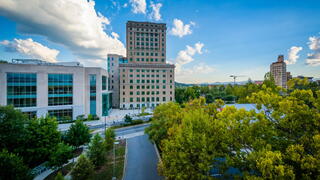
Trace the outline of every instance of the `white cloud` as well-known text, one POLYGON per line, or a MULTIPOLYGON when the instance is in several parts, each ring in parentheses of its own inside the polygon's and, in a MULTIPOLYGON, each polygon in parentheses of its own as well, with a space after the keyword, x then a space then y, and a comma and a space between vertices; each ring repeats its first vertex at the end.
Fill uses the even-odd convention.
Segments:
POLYGON ((57 56, 59 53, 59 51, 55 49, 51 49, 39 43, 34 41, 31 38, 23 40, 24 39, 15 39, 12 41, 5 40, 1 42, 0 43, 1 44, 5 47, 7 51, 16 52, 38 59, 43 60, 50 62, 57 62, 57 56))
POLYGON ((125 48, 123 44, 117 37, 108 35, 104 30, 106 25, 110 24, 110 21, 100 13, 95 10, 95 2, 92 0, 58 0, 50 1, 28 0, 0 0, 0 14, 9 18, 17 23, 17 31, 24 34, 38 35, 46 37, 50 41, 63 45, 72 51, 72 53, 80 59, 106 59, 108 53, 115 53, 125 55, 125 48))
POLYGON ((146 14, 146 0, 131 0, 129 1, 131 4, 132 8, 132 12, 136 14, 142 13, 140 14, 146 14))
POLYGON ((123 9, 124 8, 128 7, 128 3, 126 3, 123 5, 123 9))
POLYGON ((292 46, 288 51, 288 58, 289 59, 285 60, 285 63, 288 65, 294 64, 298 61, 297 60, 299 57, 298 53, 303 49, 302 47, 292 46))
POLYGON ((320 64, 320 37, 318 37, 312 36, 314 37, 310 37, 309 40, 308 45, 309 43, 309 49, 312 50, 313 50, 313 52, 308 54, 307 55, 306 63, 311 66, 319 66, 320 64))
POLYGON ((159 3, 154 4, 151 0, 151 6, 150 4, 151 9, 150 18, 155 20, 157 21, 161 20, 160 7, 161 9, 162 5, 163 4, 159 3))
POLYGON ((204 63, 199 63, 193 66, 188 68, 184 66, 194 61, 194 56, 197 54, 202 54, 204 45, 204 44, 199 42, 194 44, 194 46, 191 46, 187 45, 185 49, 178 52, 178 54, 174 61, 175 66, 176 66, 175 70, 176 74, 176 78, 178 82, 198 83, 202 80, 206 78, 203 77, 206 76, 211 73, 215 71, 215 69, 211 66, 207 65, 204 63))
POLYGON ((182 20, 176 19, 174 19, 173 24, 173 26, 171 30, 170 29, 170 34, 172 34, 172 35, 180 37, 180 38, 186 35, 192 34, 191 26, 194 26, 195 24, 194 22, 190 22, 190 24, 184 24, 182 20))
POLYGON ((185 50, 183 50, 179 51, 178 55, 175 60, 175 64, 177 67, 177 71, 178 69, 178 72, 180 67, 191 62, 194 60, 193 57, 196 53, 198 54, 202 54, 202 49, 204 45, 204 44, 199 42, 195 44, 194 47, 187 45, 185 50))

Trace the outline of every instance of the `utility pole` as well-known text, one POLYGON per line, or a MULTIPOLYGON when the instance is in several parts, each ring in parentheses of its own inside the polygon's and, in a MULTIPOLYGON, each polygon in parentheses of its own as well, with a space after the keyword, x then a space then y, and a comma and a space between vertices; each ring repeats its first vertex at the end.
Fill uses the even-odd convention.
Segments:
MULTIPOLYGON (((236 80, 239 76, 240 77, 246 77, 242 75, 231 75, 229 76, 233 78, 233 85, 235 88, 236 80)), ((234 104, 236 104, 236 100, 234 95, 234 104)))

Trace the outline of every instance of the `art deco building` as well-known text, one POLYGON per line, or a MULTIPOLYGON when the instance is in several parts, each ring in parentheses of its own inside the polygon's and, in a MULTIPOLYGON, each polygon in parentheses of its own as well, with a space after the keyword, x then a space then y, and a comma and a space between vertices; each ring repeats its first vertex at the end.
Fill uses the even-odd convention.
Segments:
POLYGON ((286 63, 284 61, 284 56, 279 54, 277 62, 273 62, 270 66, 270 72, 274 79, 277 86, 280 86, 284 88, 287 88, 287 78, 286 63))
MULTIPOLYGON (((119 63, 119 92, 114 89, 113 94, 119 93, 119 103, 119 107, 125 109, 147 107, 154 107, 159 104, 174 100, 174 65, 166 63, 166 24, 161 23, 139 22, 128 21, 126 25, 126 39, 127 57, 128 63, 119 63)), ((116 82, 109 84, 116 86, 116 82)), ((112 58, 112 54, 107 58, 112 58)))

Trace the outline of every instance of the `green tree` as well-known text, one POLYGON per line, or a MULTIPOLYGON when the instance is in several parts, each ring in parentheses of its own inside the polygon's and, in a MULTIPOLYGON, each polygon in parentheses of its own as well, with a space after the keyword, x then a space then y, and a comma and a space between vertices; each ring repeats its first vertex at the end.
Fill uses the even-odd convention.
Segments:
POLYGON ((167 136, 167 132, 168 130, 171 126, 179 121, 181 117, 181 109, 179 105, 173 102, 168 102, 170 103, 162 104, 156 107, 153 113, 153 116, 150 127, 147 127, 145 131, 149 134, 149 138, 157 144, 160 145, 161 140, 165 139, 167 136))
POLYGON ((0 136, 0 149, 6 149, 11 152, 18 152, 23 151, 23 146, 21 145, 25 142, 26 138, 26 129, 25 127, 29 124, 29 120, 28 119, 20 110, 16 110, 13 106, 0 106, 0 129, 1 127, 0 136))
POLYGON ((71 172, 72 179, 79 180, 87 180, 91 178, 94 171, 94 165, 92 163, 86 156, 82 155, 81 155, 78 160, 76 164, 73 168, 71 172))
POLYGON ((55 180, 65 180, 65 179, 61 172, 58 172, 58 173, 55 178, 55 180))
POLYGON ((96 134, 91 141, 89 145, 88 157, 90 160, 95 166, 96 167, 98 167, 104 163, 105 159, 105 154, 106 152, 105 147, 103 141, 103 140, 99 134, 96 134))
POLYGON ((124 121, 127 123, 132 123, 132 117, 130 115, 126 114, 124 118, 124 121))
POLYGON ((108 128, 105 133, 105 138, 104 143, 106 148, 106 152, 107 151, 111 150, 115 141, 115 133, 113 129, 112 128, 108 128))
POLYGON ((54 152, 57 146, 61 141, 61 135, 59 131, 58 130, 58 124, 55 118, 52 118, 48 116, 40 118, 36 119, 32 119, 29 124, 26 128, 27 130, 26 139, 27 139, 24 144, 25 148, 25 149, 22 153, 26 161, 29 165, 34 166, 44 162, 44 161, 48 160, 50 155, 54 152))
POLYGON ((76 147, 77 148, 82 145, 86 143, 90 142, 90 136, 91 138, 90 132, 88 126, 84 124, 81 120, 75 120, 77 121, 73 124, 71 126, 67 132, 66 134, 65 141, 69 144, 76 147))
POLYGON ((23 180, 27 180, 32 179, 32 177, 30 173, 30 169, 25 165, 20 157, 3 149, 0 153, 0 167, 1 169, 0 174, 0 179, 10 179, 23 180))
POLYGON ((56 146, 56 150, 51 154, 49 158, 48 165, 50 167, 57 168, 61 169, 63 165, 67 163, 69 159, 71 159, 73 156, 73 148, 70 146, 63 143, 60 143, 56 146))

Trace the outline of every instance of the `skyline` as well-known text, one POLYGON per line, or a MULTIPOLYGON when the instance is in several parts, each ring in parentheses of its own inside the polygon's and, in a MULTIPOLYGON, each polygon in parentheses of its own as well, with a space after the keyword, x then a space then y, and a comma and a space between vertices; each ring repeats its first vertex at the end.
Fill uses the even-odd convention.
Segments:
POLYGON ((40 58, 51 62, 60 61, 79 61, 87 65, 102 65, 106 69, 107 53, 116 53, 125 55, 125 23, 130 20, 166 23, 168 28, 167 45, 167 61, 176 64, 176 81, 186 83, 207 83, 231 81, 230 74, 247 76, 237 80, 241 81, 250 78, 254 80, 262 80, 265 73, 269 71, 270 64, 276 60, 279 54, 283 54, 288 61, 287 68, 293 76, 302 75, 319 78, 320 62, 320 21, 319 2, 315 1, 271 1, 265 2, 245 1, 217 1, 213 2, 199 1, 177 1, 173 2, 161 0, 157 1, 132 0, 120 1, 107 1, 63 0, 48 2, 32 0, 27 3, 21 0, 14 1, 0 0, 0 27, 6 27, 0 29, 0 59, 10 60, 14 58, 40 58))

